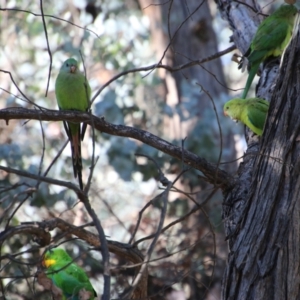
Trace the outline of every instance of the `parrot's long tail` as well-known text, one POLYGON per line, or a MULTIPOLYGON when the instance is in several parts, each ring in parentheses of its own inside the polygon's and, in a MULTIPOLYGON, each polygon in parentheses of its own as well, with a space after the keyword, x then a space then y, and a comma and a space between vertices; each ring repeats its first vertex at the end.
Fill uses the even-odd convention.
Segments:
POLYGON ((251 86, 253 80, 259 68, 260 63, 257 63, 252 66, 251 65, 251 70, 249 72, 248 78, 246 84, 246 85, 241 98, 244 99, 246 99, 248 92, 251 86))
POLYGON ((81 190, 83 190, 82 173, 82 163, 81 152, 81 148, 80 129, 76 134, 72 136, 71 143, 72 153, 72 157, 74 176, 76 178, 78 176, 79 185, 81 190))
POLYGON ((74 176, 76 179, 78 175, 78 179, 79 185, 81 190, 83 190, 82 171, 82 167, 81 146, 81 135, 80 124, 68 123, 69 124, 64 124, 70 141, 72 154, 72 159, 74 176))

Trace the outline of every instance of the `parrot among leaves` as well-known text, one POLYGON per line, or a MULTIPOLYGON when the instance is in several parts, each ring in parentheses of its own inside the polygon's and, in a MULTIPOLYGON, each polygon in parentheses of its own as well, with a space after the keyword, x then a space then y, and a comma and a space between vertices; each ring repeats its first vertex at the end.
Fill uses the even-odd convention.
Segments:
MULTIPOLYGON (((63 64, 57 77, 55 84, 55 91, 58 105, 60 110, 73 110, 85 112, 89 109, 89 104, 91 93, 91 89, 85 76, 78 70, 78 62, 73 58, 68 58, 63 64)), ((73 168, 75 179, 78 175, 79 186, 83 191, 82 172, 81 144, 86 130, 86 124, 83 124, 82 129, 80 123, 74 123, 63 121, 64 127, 71 144, 73 168)))
POLYGON ((224 104, 224 115, 232 118, 233 120, 240 121, 248 127, 255 133, 260 136, 262 135, 266 118, 268 112, 269 106, 269 102, 265 100, 258 98, 252 98, 246 99, 236 98, 229 101, 224 104))
MULTIPOLYGON (((245 53, 244 57, 247 57, 249 73, 245 88, 243 92, 242 98, 245 99, 247 95, 253 80, 259 68, 259 65, 269 57, 273 56, 276 57, 281 55, 286 47, 289 43, 292 35, 294 22, 297 12, 297 8, 292 5, 281 5, 274 13, 268 17, 260 24, 247 52, 245 53)), ((243 60, 239 67, 240 69, 243 64, 243 60)))
POLYGON ((72 258, 68 255, 66 251, 60 248, 54 248, 56 249, 51 249, 46 252, 43 259, 43 265, 47 268, 47 272, 46 276, 52 280, 53 284, 61 290, 63 294, 62 300, 79 300, 83 291, 84 295, 84 299, 94 300, 93 299, 98 296, 90 282, 88 277, 84 270, 74 263, 72 258))

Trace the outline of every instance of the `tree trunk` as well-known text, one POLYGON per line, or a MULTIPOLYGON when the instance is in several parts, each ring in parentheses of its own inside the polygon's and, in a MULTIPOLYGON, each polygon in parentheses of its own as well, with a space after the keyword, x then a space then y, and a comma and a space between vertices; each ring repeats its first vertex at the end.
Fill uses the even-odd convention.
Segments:
MULTIPOLYGON (((223 299, 286 299, 291 300, 300 298, 299 254, 300 230, 300 193, 299 162, 300 148, 299 144, 300 112, 300 79, 299 68, 300 40, 297 34, 285 54, 282 66, 278 75, 279 60, 265 66, 258 86, 257 95, 271 101, 268 117, 263 136, 258 139, 248 134, 248 149, 245 155, 244 161, 239 168, 236 184, 232 190, 228 191, 224 200, 224 222, 230 249, 227 266, 223 283, 223 299)), ((238 19, 243 15, 244 22, 252 22, 251 16, 245 17, 248 13, 253 14, 244 4, 237 5, 235 1, 217 1, 224 17, 228 19, 234 32, 233 36, 236 44, 241 50, 245 50, 237 24, 241 25, 238 19)), ((257 4, 247 2, 251 6, 257 4)))

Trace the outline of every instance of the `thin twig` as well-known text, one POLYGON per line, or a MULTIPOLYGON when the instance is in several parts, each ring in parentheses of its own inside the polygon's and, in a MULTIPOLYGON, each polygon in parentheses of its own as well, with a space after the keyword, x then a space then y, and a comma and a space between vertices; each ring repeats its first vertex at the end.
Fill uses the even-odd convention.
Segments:
MULTIPOLYGON (((44 14, 44 17, 52 18, 60 21, 65 22, 71 25, 86 31, 88 31, 95 35, 97 38, 101 38, 100 37, 97 33, 90 29, 83 27, 65 19, 52 15, 44 14)), ((16 8, 1 8, 0 6, 0 11, 9 11, 24 12, 28 14, 31 14, 38 17, 41 17, 42 15, 37 13, 33 13, 32 11, 16 8)))
POLYGON ((45 97, 47 97, 49 86, 51 73, 52 65, 52 54, 50 48, 48 37, 47 27, 46 26, 45 17, 43 9, 43 0, 40 0, 40 5, 42 20, 43 25, 45 34, 46 41, 47 47, 47 53, 48 51, 50 61, 49 66, 49 70, 47 84, 46 88, 45 97))
POLYGON ((131 288, 129 292, 125 295, 124 299, 130 298, 134 290, 143 276, 147 269, 149 261, 151 260, 151 256, 158 239, 161 233, 167 210, 168 196, 170 190, 173 184, 174 183, 170 182, 169 183, 166 189, 163 193, 161 193, 160 197, 163 201, 163 206, 161 210, 161 214, 158 226, 152 242, 151 243, 149 247, 146 255, 144 259, 144 263, 141 267, 138 274, 134 279, 131 285, 131 288))
POLYGON ((46 177, 33 174, 25 171, 21 171, 16 169, 11 168, 2 166, 0 164, 0 170, 2 170, 6 172, 18 175, 26 178, 30 178, 35 180, 57 185, 65 187, 72 190, 77 194, 82 194, 82 191, 75 185, 71 183, 46 177))
POLYGON ((220 122, 219 115, 217 111, 215 103, 213 99, 208 91, 204 89, 202 85, 198 84, 202 89, 208 97, 210 100, 213 106, 213 108, 216 118, 218 126, 219 132, 220 144, 220 148, 219 155, 217 163, 216 175, 216 179, 218 174, 217 174, 220 163, 222 158, 223 148, 223 139, 222 130, 220 122))
MULTIPOLYGON (((196 65, 200 65, 207 62, 211 61, 224 55, 236 49, 235 45, 232 46, 222 51, 216 53, 206 58, 198 60, 194 60, 188 63, 178 66, 173 67, 159 63, 154 64, 149 66, 138 68, 127 70, 120 73, 113 77, 107 82, 99 89, 91 100, 91 104, 94 102, 101 92, 113 82, 117 80, 119 78, 131 73, 133 73, 145 71, 149 71, 155 69, 161 69, 159 68, 165 69, 170 72, 176 72, 196 65)), ((237 90, 227 88, 230 90, 235 91, 237 90)), ((223 83, 222 86, 224 86, 223 83)))
POLYGON ((68 140, 66 140, 64 144, 61 148, 57 153, 55 157, 53 159, 48 167, 44 173, 43 176, 47 176, 47 175, 51 168, 60 156, 63 151, 69 142, 69 138, 68 140))
MULTIPOLYGON (((162 229, 161 233, 163 233, 173 226, 187 219, 188 217, 196 212, 202 208, 202 204, 203 205, 209 201, 215 193, 216 193, 217 189, 214 189, 201 204, 196 204, 196 206, 189 212, 183 216, 174 221, 170 223, 162 229)), ((133 245, 133 246, 137 247, 137 245, 146 240, 152 239, 154 236, 154 234, 152 234, 140 239, 136 241, 133 245)), ((189 198, 191 199, 190 196, 189 198)), ((186 196, 188 196, 187 194, 186 196)))

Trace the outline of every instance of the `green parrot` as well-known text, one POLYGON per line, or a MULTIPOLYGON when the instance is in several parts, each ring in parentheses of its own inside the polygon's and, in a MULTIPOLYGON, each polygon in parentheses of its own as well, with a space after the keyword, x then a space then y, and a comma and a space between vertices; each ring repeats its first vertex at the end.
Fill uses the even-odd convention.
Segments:
MULTIPOLYGON (((88 110, 91 93, 91 89, 85 76, 78 70, 78 63, 73 57, 65 61, 62 66, 55 82, 55 91, 58 105, 60 110, 73 110, 85 112, 88 110)), ((86 124, 83 124, 82 129, 80 123, 65 122, 64 120, 63 124, 71 144, 73 167, 75 179, 78 175, 79 186, 83 191, 82 172, 81 144, 86 130, 86 124)))
POLYGON ((80 291, 87 294, 89 292, 91 296, 90 296, 89 300, 93 300, 97 295, 91 284, 87 275, 84 270, 74 263, 72 258, 66 253, 66 251, 60 248, 56 248, 47 251, 44 256, 43 260, 43 264, 47 269, 47 277, 52 280, 52 281, 56 287, 60 288, 63 294, 63 300, 80 300, 80 291))
POLYGON ((230 116, 233 120, 240 121, 248 127, 255 133, 260 136, 262 135, 266 118, 268 112, 269 106, 269 102, 265 100, 258 98, 252 98, 246 99, 236 98, 229 101, 224 104, 224 116, 230 116))
MULTIPOLYGON (((260 24, 247 52, 243 56, 248 58, 248 67, 249 73, 245 88, 243 92, 242 98, 246 99, 249 89, 261 63, 269 57, 273 56, 276 57, 281 55, 291 39, 294 23, 297 12, 297 8, 292 5, 281 5, 274 13, 268 17, 260 24)), ((243 64, 241 61, 239 68, 241 68, 243 64)))

